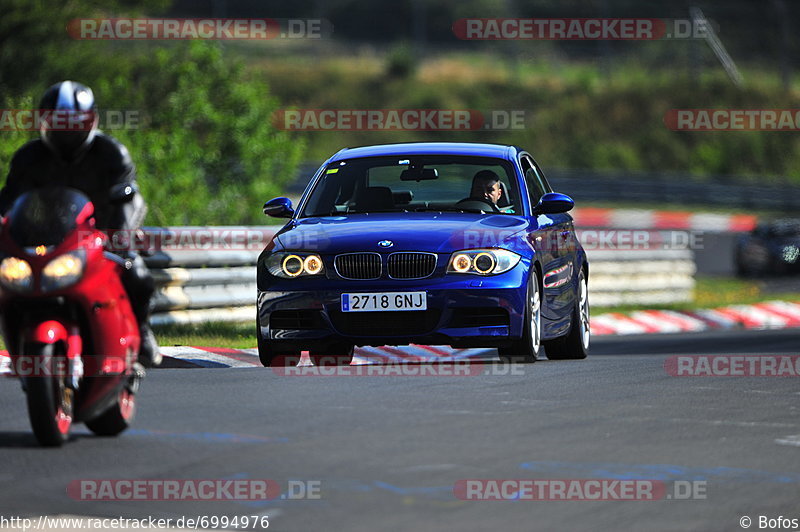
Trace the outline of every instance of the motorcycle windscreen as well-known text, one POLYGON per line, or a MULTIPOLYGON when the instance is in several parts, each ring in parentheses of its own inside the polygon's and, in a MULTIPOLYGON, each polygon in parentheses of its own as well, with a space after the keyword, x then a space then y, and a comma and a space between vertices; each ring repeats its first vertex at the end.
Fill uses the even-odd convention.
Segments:
POLYGON ((57 246, 77 228, 79 218, 85 219, 92 208, 89 198, 78 190, 62 187, 47 187, 26 193, 17 199, 8 213, 8 231, 13 241, 20 247, 57 246))

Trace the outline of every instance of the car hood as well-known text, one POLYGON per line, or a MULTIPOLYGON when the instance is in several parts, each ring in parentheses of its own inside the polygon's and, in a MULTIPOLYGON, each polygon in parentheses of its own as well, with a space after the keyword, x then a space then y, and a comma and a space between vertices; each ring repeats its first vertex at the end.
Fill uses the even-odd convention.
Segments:
POLYGON ((500 246, 507 247, 517 233, 526 229, 529 223, 525 218, 511 215, 489 215, 462 213, 377 213, 330 217, 306 218, 295 221, 277 235, 277 239, 284 250, 315 251, 323 254, 362 251, 388 252, 395 251, 424 251, 445 253, 463 249, 500 246))

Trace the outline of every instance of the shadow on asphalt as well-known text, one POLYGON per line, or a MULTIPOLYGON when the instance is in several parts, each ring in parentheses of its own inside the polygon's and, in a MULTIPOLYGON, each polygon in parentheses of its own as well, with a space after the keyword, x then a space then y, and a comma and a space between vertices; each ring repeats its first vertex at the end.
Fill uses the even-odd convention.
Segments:
POLYGON ((593 337, 589 356, 618 355, 715 354, 747 353, 752 354, 774 354, 779 353, 800 354, 800 328, 776 330, 734 330, 693 333, 660 334, 593 337))
POLYGON ((32 432, 16 432, 0 431, 0 448, 29 448, 40 447, 32 432))

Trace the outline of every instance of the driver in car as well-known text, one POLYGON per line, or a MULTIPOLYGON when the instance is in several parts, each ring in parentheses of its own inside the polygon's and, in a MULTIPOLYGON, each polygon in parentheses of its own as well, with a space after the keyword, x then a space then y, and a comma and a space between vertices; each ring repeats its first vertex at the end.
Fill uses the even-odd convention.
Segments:
POLYGON ((492 206, 494 212, 501 212, 497 205, 503 193, 501 186, 500 180, 496 173, 490 170, 481 170, 474 175, 469 200, 478 200, 492 206))

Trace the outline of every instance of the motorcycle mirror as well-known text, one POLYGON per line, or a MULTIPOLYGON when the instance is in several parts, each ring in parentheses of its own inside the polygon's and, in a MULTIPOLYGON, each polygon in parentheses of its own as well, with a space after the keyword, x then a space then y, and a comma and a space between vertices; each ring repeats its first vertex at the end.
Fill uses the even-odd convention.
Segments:
POLYGON ((135 183, 121 183, 111 187, 109 194, 110 200, 113 204, 119 204, 131 201, 139 191, 138 185, 135 183))

